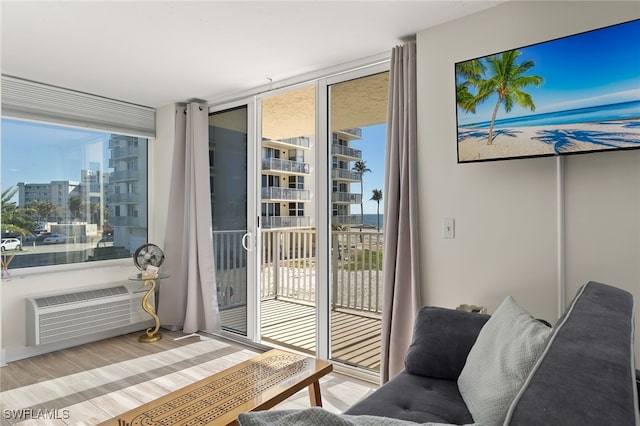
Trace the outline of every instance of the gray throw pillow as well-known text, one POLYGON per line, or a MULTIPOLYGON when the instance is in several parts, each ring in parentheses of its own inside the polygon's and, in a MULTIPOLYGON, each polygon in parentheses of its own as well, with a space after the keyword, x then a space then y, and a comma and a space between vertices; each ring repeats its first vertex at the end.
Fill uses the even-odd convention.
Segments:
POLYGON ((510 404, 528 376, 536 361, 542 352, 551 333, 551 329, 534 318, 514 301, 509 295, 483 327, 467 358, 465 365, 458 379, 458 388, 475 422, 488 426, 502 424, 510 404))

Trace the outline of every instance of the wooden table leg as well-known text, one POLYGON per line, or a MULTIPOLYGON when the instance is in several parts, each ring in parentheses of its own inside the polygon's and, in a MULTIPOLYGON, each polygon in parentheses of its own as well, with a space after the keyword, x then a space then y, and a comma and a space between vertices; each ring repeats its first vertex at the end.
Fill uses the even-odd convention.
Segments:
POLYGON ((322 407, 322 403, 321 396, 319 380, 311 384, 308 388, 310 399, 311 406, 316 407, 322 407))

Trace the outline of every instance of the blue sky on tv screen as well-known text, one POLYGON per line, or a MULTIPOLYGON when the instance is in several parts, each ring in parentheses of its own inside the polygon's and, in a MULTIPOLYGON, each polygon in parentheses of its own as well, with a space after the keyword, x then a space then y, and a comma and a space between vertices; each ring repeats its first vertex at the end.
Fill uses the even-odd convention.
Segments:
MULTIPOLYGON (((543 77, 543 83, 539 87, 527 86, 523 90, 531 95, 536 106, 535 114, 539 114, 634 101, 640 101, 640 19, 630 22, 516 49, 522 52, 517 62, 532 60, 536 65, 525 75, 535 75, 543 77)), ((498 99, 493 95, 476 108, 476 113, 465 113, 458 107, 458 121, 460 125, 483 122, 491 119, 492 111, 498 99)), ((501 105, 497 119, 529 115, 533 113, 516 105, 508 115, 501 105)))

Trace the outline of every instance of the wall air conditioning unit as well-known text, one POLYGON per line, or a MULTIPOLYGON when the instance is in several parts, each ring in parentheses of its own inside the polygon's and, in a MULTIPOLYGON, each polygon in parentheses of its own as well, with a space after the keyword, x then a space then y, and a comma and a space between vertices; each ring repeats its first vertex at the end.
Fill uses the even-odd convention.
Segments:
MULTIPOLYGON (((141 301, 149 288, 121 285, 108 287, 51 295, 27 298, 27 345, 34 346, 59 342, 84 336, 92 336, 98 333, 132 325, 147 322, 152 318, 142 309, 141 301)), ((149 303, 155 305, 153 296, 149 303)))

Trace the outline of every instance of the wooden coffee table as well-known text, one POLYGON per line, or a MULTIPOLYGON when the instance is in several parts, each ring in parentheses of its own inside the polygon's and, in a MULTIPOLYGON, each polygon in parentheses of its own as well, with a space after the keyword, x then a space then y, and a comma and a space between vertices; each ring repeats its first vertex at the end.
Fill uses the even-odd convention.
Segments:
POLYGON ((274 349, 166 395, 120 415, 100 425, 127 426, 139 425, 160 426, 173 425, 177 426, 196 425, 230 425, 237 424, 237 415, 244 412, 269 409, 308 386, 311 406, 322 406, 319 379, 332 371, 332 364, 311 357, 274 349))

